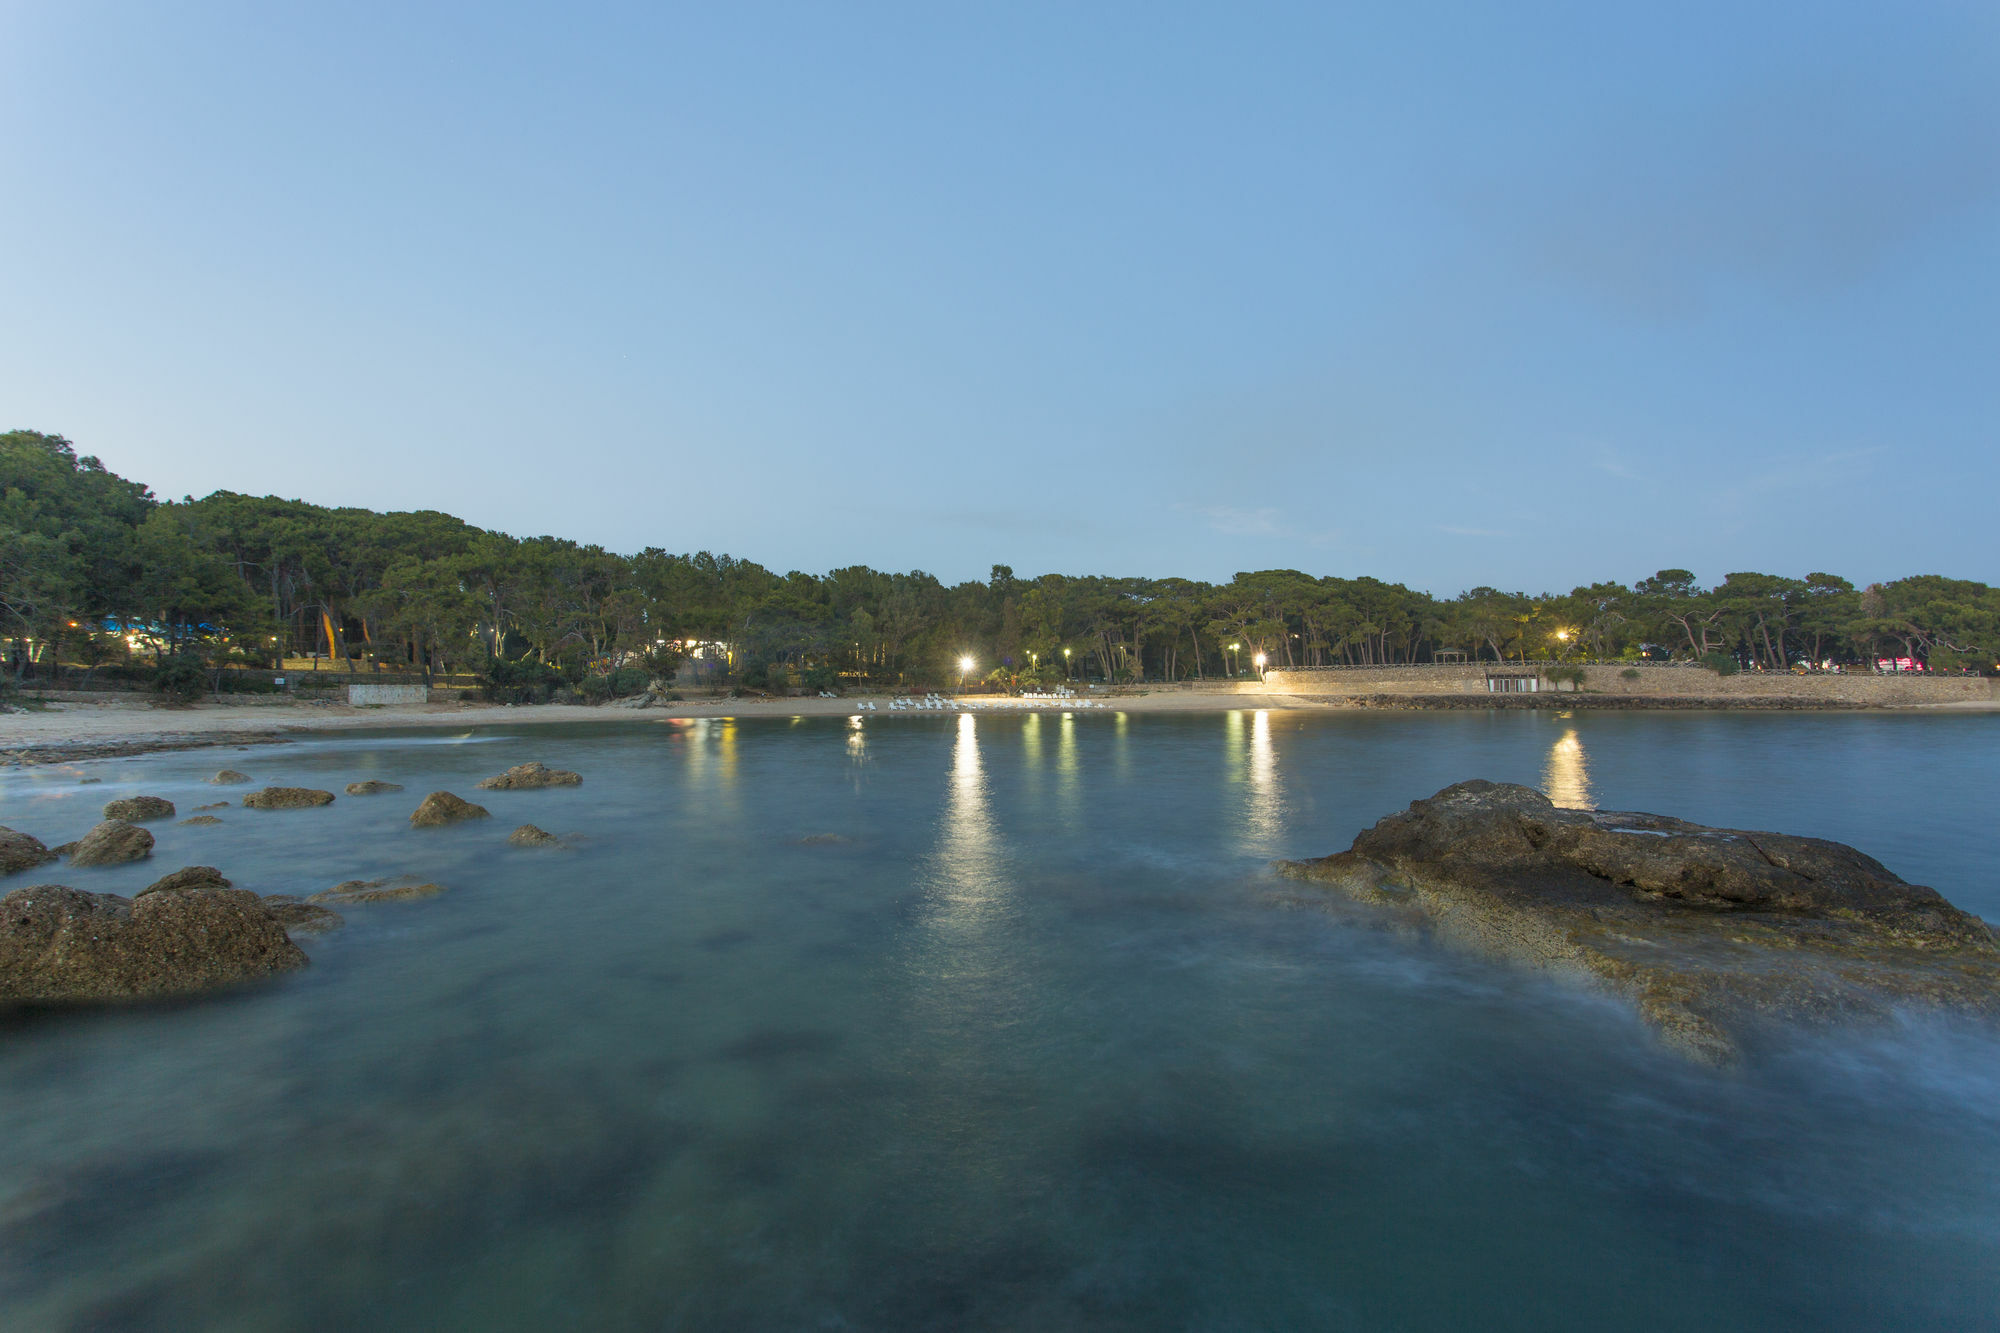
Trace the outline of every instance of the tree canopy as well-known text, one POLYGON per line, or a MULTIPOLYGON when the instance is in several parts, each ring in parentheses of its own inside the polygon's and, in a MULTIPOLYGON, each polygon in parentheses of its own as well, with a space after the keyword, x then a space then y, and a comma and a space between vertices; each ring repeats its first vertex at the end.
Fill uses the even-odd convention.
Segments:
POLYGON ((2000 591, 1978 582, 1927 574, 1858 589, 1839 575, 1734 572, 1707 589, 1685 568, 1539 595, 1479 585, 1448 599, 1376 579, 1279 570, 1243 571, 1227 582, 1050 573, 1025 578, 997 563, 986 580, 948 586, 925 571, 885 572, 861 566, 781 574, 733 556, 650 547, 630 556, 556 536, 510 537, 435 511, 385 513, 229 492, 165 502, 55 435, 20 430, 0 435, 0 631, 22 659, 47 651, 96 660, 86 639, 138 630, 164 654, 201 646, 253 660, 308 653, 477 671, 529 659, 575 680, 639 663, 659 671, 690 650, 724 662, 737 679, 945 681, 965 656, 1008 686, 1075 675, 1114 681, 1213 677, 1246 670, 1260 654, 1273 667, 1418 663, 1446 652, 1489 661, 1723 655, 1749 667, 1907 656, 1940 668, 1993 669, 2000 656, 2000 591))

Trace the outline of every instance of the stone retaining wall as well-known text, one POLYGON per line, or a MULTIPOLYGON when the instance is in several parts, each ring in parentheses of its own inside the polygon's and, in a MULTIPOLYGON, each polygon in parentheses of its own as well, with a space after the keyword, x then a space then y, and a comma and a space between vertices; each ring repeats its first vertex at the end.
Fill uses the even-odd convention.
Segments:
MULTIPOLYGON (((2000 680, 1976 677, 1871 674, 1813 675, 1746 672, 1724 677, 1704 667, 1612 664, 1586 667, 1583 691, 1608 696, 1729 701, 1778 700, 1862 706, 1916 705, 2000 699, 2000 680), (1626 679, 1627 670, 1637 672, 1637 678, 1626 679)), ((1267 671, 1264 682, 1265 691, 1320 697, 1487 695, 1486 675, 1540 674, 1536 666, 1482 664, 1267 671)), ((1545 694, 1556 689, 1544 677, 1540 688, 1545 694)))

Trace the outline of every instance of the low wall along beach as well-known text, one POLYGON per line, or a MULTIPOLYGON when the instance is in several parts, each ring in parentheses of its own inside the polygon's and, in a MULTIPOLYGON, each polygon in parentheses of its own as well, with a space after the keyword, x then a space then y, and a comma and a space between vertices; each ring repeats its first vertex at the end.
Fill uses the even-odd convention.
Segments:
MULTIPOLYGON (((1811 674, 1744 672, 1723 677, 1707 667, 1617 663, 1584 667, 1582 694, 1625 698, 1790 703, 1833 706, 1901 706, 2000 700, 2000 679, 1918 674, 1811 674)), ((1570 696, 1571 684, 1553 685, 1544 674, 1553 664, 1484 664, 1314 668, 1266 671, 1264 690, 1313 698, 1384 696, 1436 697, 1490 694, 1488 677, 1534 677, 1539 693, 1570 696)))

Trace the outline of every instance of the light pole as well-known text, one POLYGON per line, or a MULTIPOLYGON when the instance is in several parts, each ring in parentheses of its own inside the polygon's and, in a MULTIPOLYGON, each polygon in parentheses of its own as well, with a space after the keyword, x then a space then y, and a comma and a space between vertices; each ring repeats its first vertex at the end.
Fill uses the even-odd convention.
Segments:
POLYGON ((1253 665, 1259 675, 1261 680, 1267 660, 1266 653, 1258 652, 1253 656, 1253 665))
POLYGON ((975 663, 970 655, 959 658, 959 693, 962 697, 966 675, 973 670, 975 663))
POLYGON ((1240 649, 1240 644, 1232 642, 1228 647, 1231 654, 1230 674, 1233 679, 1238 673, 1238 661, 1236 656, 1240 649))
POLYGON ((1071 649, 1066 647, 1062 650, 1065 661, 1065 680, 1070 680, 1070 667, 1071 649))

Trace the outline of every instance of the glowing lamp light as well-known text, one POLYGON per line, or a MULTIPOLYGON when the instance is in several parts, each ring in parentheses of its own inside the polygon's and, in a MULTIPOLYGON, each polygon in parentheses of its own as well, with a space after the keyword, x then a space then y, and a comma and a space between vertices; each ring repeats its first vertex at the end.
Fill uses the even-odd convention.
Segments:
POLYGON ((1266 654, 1259 652, 1253 656, 1253 664, 1260 670, 1264 668, 1267 660, 1266 654))
POLYGON ((959 666, 961 673, 969 673, 973 670, 974 664, 974 660, 969 656, 959 658, 959 666))

